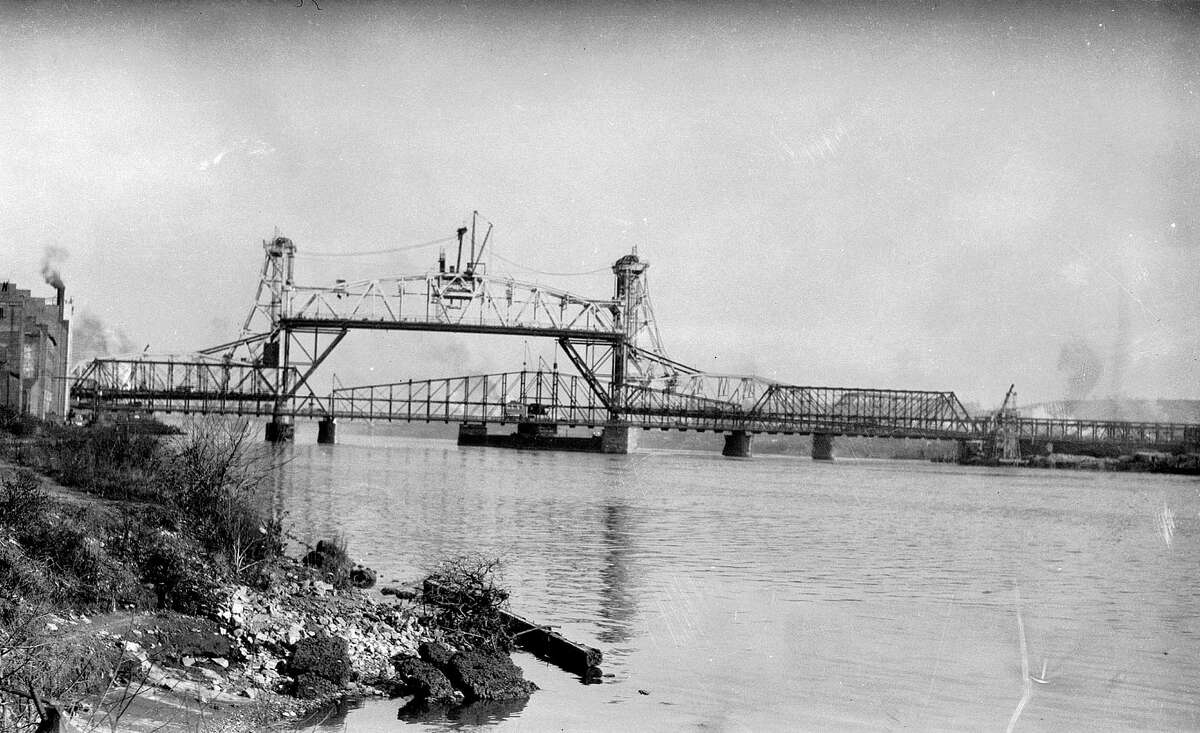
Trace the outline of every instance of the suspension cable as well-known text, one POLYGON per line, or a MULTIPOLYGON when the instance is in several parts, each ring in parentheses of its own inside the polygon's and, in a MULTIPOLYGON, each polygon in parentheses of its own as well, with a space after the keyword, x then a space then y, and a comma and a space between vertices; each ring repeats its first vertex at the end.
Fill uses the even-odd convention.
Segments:
POLYGON ((422 248, 456 240, 456 236, 445 237, 421 243, 364 252, 297 252, 296 257, 309 257, 332 258, 366 256, 398 252, 422 248))
POLYGON ((605 266, 591 270, 579 272, 557 272, 545 271, 523 265, 507 258, 493 251, 491 256, 512 266, 527 271, 542 275, 557 276, 577 276, 590 275, 609 270, 612 266, 605 266))

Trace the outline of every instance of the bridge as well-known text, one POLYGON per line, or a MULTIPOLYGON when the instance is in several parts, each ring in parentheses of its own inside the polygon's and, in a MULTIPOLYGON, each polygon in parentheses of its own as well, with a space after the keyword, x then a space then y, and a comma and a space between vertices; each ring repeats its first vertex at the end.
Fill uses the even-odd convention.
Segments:
POLYGON ((487 273, 483 257, 493 229, 475 214, 471 227, 457 229, 458 255, 453 265, 441 253, 436 270, 419 274, 313 286, 294 282, 295 243, 282 236, 263 242, 264 257, 255 301, 237 339, 185 355, 101 358, 79 366, 72 375, 71 400, 74 411, 219 414, 268 417, 267 439, 291 440, 295 419, 318 419, 320 441, 334 442, 336 420, 460 423, 460 443, 485 442, 490 428, 514 424, 527 445, 555 447, 559 427, 587 427, 598 431, 593 443, 572 447, 627 453, 640 429, 713 431, 725 435, 725 455, 750 456, 752 435, 760 433, 813 435, 814 458, 831 458, 834 436, 904 437, 949 440, 990 457, 1014 460, 1057 443, 1182 451, 1200 446, 1200 425, 1191 424, 1022 418, 1008 403, 991 415, 971 416, 953 392, 792 385, 753 376, 706 373, 670 358, 662 345, 649 294, 646 262, 629 253, 613 264, 614 286, 609 297, 585 298, 563 290, 487 273), (351 330, 418 331, 553 338, 571 370, 530 370, 342 387, 320 394, 312 387, 314 375, 351 330))

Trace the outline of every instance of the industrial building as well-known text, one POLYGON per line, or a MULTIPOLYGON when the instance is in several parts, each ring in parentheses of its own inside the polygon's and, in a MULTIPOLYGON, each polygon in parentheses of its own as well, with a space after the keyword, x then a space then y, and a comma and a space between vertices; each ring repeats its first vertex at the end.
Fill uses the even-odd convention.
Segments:
POLYGON ((69 322, 67 318, 64 288, 55 284, 57 296, 51 299, 34 297, 29 290, 20 290, 14 282, 0 282, 0 405, 16 412, 43 419, 63 420, 68 412, 68 385, 67 378, 69 339, 69 322))

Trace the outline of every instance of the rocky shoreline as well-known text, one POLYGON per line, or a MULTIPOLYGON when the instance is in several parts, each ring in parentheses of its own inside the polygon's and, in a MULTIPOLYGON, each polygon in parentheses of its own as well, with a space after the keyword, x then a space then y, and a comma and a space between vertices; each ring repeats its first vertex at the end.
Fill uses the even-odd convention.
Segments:
POLYGON ((418 717, 472 702, 523 699, 537 689, 504 652, 493 649, 455 647, 446 643, 433 611, 417 586, 406 586, 384 596, 355 588, 337 588, 320 578, 320 572, 295 560, 283 559, 273 571, 273 579, 264 589, 238 585, 221 588, 210 614, 193 616, 168 611, 95 618, 73 612, 45 618, 47 633, 108 647, 117 660, 110 685, 101 693, 61 706, 67 730, 97 730, 112 722, 114 708, 121 707, 120 729, 131 731, 201 730, 228 733, 255 731, 288 720, 298 721, 345 698, 394 698, 400 717, 418 717))
POLYGON ((0 731, 173 731, 233 733, 299 725, 309 715, 349 698, 392 698, 407 717, 478 701, 521 700, 536 690, 509 657, 514 637, 505 611, 508 592, 497 585, 499 560, 470 556, 442 559, 426 579, 375 593, 376 573, 349 560, 344 541, 326 539, 297 558, 285 554, 285 531, 278 519, 262 515, 253 496, 263 470, 245 426, 216 424, 163 444, 159 437, 113 430, 35 426, 33 432, 0 441, 0 485, 0 731))

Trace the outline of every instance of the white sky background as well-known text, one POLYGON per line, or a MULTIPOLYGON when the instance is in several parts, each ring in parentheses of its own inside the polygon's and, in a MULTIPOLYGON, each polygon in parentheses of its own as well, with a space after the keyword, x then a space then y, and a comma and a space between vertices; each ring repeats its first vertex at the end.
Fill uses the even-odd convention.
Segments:
MULTIPOLYGON (((1090 396, 1200 398, 1200 96, 1200 13, 1159 5, 817 7, 768 4, 543 7, 537 4, 412 7, 309 1, 262 4, 3 6, 0 16, 0 276, 40 288, 42 251, 51 244, 70 252, 60 266, 74 303, 157 351, 186 351, 233 338, 249 307, 266 237, 278 226, 302 252, 372 250, 449 236, 475 208, 496 223, 497 253, 545 271, 583 271, 609 264, 635 244, 647 260, 660 328, 672 357, 713 371, 751 372, 793 383, 955 390, 964 399, 995 405, 1014 381, 1024 403, 1066 397, 1092 353, 1090 396)), ((521 365, 522 340, 365 333, 346 340, 333 367, 345 383, 505 370, 521 365)), ((381 258, 298 261, 301 282, 425 271, 437 263, 433 248, 381 258)), ((554 278, 513 272, 595 298, 611 294, 611 275, 554 278)))

